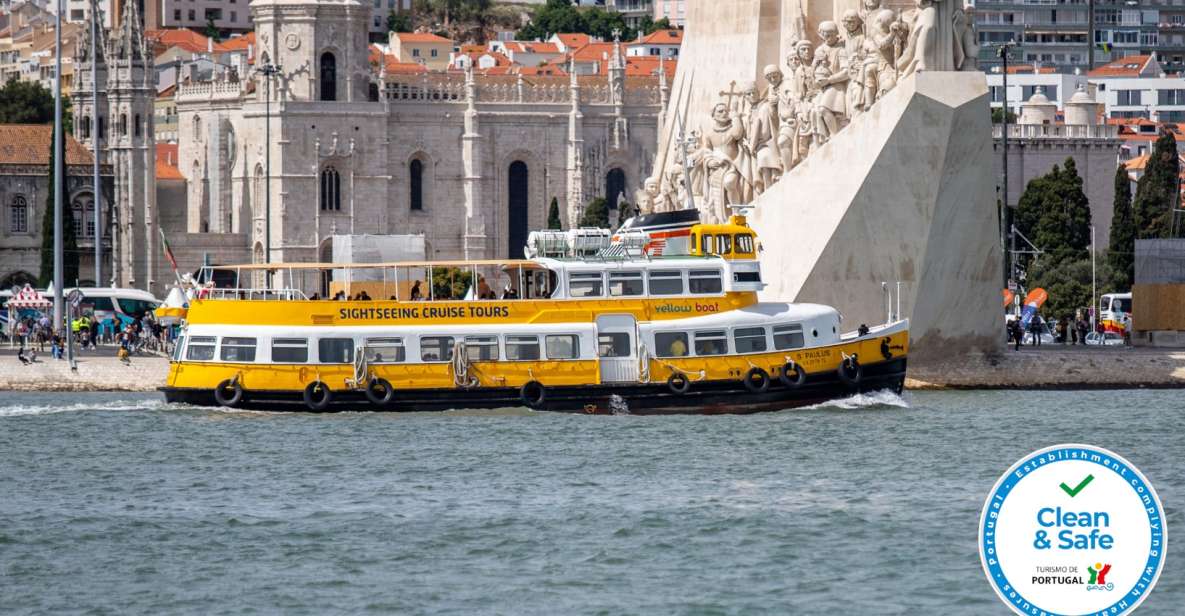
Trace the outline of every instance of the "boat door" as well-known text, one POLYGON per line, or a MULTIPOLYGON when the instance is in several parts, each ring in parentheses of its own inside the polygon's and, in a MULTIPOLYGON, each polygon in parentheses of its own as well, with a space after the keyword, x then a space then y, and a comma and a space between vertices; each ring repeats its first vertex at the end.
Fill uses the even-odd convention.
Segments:
POLYGON ((639 377, 639 365, 637 353, 637 325, 634 316, 626 314, 599 315, 596 320, 597 330, 597 349, 600 365, 601 383, 636 383, 639 377))

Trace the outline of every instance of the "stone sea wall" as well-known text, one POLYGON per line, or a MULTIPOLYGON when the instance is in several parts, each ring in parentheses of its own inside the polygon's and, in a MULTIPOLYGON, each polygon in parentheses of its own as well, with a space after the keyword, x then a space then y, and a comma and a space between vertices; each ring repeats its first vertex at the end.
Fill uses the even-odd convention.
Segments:
POLYGON ((114 391, 143 392, 154 391, 165 383, 168 371, 168 360, 162 357, 146 356, 133 357, 130 364, 124 364, 114 357, 87 357, 77 360, 77 371, 71 371, 67 361, 52 360, 47 352, 40 356, 37 363, 26 365, 20 364, 15 355, 5 353, 0 359, 0 391, 114 391))

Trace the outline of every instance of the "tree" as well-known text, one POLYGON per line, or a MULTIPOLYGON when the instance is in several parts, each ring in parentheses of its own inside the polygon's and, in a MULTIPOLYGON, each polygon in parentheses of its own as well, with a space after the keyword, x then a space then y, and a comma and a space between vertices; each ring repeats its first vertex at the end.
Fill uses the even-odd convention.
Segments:
POLYGON ((585 27, 583 32, 607 41, 613 40, 615 31, 619 33, 622 40, 631 40, 635 38, 635 31, 626 25, 622 12, 610 12, 595 7, 583 12, 585 27))
POLYGON ((1130 289, 1134 281, 1134 242, 1137 231, 1133 214, 1130 180, 1125 166, 1121 165, 1116 170, 1114 183, 1115 195, 1113 205, 1113 216, 1110 230, 1109 249, 1107 260, 1113 273, 1112 285, 1120 290, 1130 289))
POLYGON ((43 124, 52 122, 54 117, 54 99, 52 91, 45 88, 38 82, 21 81, 13 77, 0 90, 0 123, 12 123, 43 124))
POLYGON ((1175 206, 1178 187, 1179 163, 1175 140, 1171 132, 1163 129, 1146 164, 1144 173, 1138 182, 1133 207, 1137 236, 1142 239, 1168 238, 1173 236, 1173 210, 1175 206))
POLYGON ((216 42, 220 41, 220 32, 212 16, 208 16, 204 31, 205 36, 212 39, 216 42))
POLYGON ((1083 190, 1083 179, 1077 174, 1076 164, 1072 158, 1067 158, 1062 169, 1056 166, 1047 174, 1030 181, 1020 199, 1016 213, 1016 224, 1019 231, 1046 253, 1042 258, 1060 262, 1067 258, 1079 258, 1090 245, 1091 218, 1088 200, 1083 190))
MULTIPOLYGON (((1004 120, 1004 112, 1003 108, 994 108, 991 110, 992 122, 994 124, 1001 124, 1004 120)), ((1008 122, 1011 124, 1015 124, 1017 120, 1016 112, 1008 111, 1008 122)))
MULTIPOLYGON (((54 276, 54 211, 55 191, 62 190, 63 194, 62 220, 64 260, 63 265, 63 281, 53 281, 60 288, 76 283, 79 273, 79 253, 74 225, 73 211, 65 197, 66 175, 67 166, 63 165, 64 172, 60 185, 55 186, 54 177, 55 160, 54 156, 53 139, 58 137, 55 133, 51 138, 49 161, 47 198, 42 223, 42 233, 40 285, 45 288, 54 276)), ((65 152, 64 131, 63 132, 63 152, 65 152)))
POLYGON ((557 33, 584 33, 607 40, 612 40, 614 31, 619 30, 623 40, 633 39, 634 31, 626 25, 623 15, 617 12, 609 12, 596 7, 585 10, 579 9, 568 0, 548 0, 546 4, 537 10, 530 23, 515 33, 518 40, 544 40, 557 33))
POLYGON ((549 206, 547 224, 547 228, 551 230, 562 230, 562 224, 559 211, 558 198, 553 197, 549 206))
POLYGON ((609 228, 609 214, 607 205, 607 201, 603 198, 596 198, 586 206, 580 221, 580 227, 609 228))
POLYGON ((398 13, 391 9, 386 19, 387 27, 389 32, 397 32, 404 33, 413 31, 412 22, 410 16, 406 13, 398 13))
POLYGON ((452 267, 440 267, 432 269, 433 298, 438 299, 463 299, 472 279, 472 274, 471 270, 452 267))
POLYGON ((648 35, 659 30, 669 30, 674 29, 668 18, 664 17, 656 21, 651 16, 647 15, 640 20, 639 27, 639 35, 648 35))
MULTIPOLYGON (((1089 256, 1068 259, 1061 262, 1055 262, 1042 256, 1033 266, 1028 281, 1029 288, 1044 288, 1048 294, 1048 298, 1041 311, 1049 319, 1068 317, 1073 317, 1078 309, 1085 309, 1093 305, 1092 291, 1092 264, 1089 256)), ((1097 291, 1108 292, 1106 281, 1114 277, 1108 264, 1105 260, 1098 263, 1098 269, 1095 273, 1098 281, 1104 281, 1097 291)))
POLYGON ((628 203, 623 201, 618 203, 618 219, 616 225, 618 229, 628 220, 637 214, 636 208, 628 203))

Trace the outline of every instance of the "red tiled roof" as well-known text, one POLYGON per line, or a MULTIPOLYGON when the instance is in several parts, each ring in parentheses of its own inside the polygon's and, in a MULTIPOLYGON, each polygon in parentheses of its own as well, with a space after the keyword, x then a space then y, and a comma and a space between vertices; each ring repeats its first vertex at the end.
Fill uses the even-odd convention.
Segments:
POLYGON ((452 40, 430 33, 395 33, 401 43, 440 43, 453 44, 452 40))
POLYGON ((658 44, 669 45, 673 44, 677 45, 681 45, 683 40, 683 31, 676 29, 670 29, 668 30, 658 30, 631 43, 629 45, 649 45, 658 44))
MULTIPOLYGON (((209 38, 193 30, 182 28, 170 28, 172 29, 150 30, 145 33, 146 38, 154 45, 154 55, 158 55, 170 48, 177 47, 192 53, 203 53, 209 51, 211 42, 209 38)), ((222 44, 213 41, 212 48, 214 52, 221 52, 225 50, 222 44)))
POLYGON ((590 35, 581 33, 564 33, 554 35, 563 45, 569 48, 579 48, 592 42, 592 38, 590 35))
POLYGON ((504 44, 506 49, 511 52, 522 53, 549 54, 557 54, 561 53, 557 45, 553 43, 516 41, 509 41, 504 44))
MULTIPOLYGON (((52 125, 14 124, 0 124, 0 164, 29 165, 49 165, 49 161, 52 139, 52 125)), ((91 165, 93 160, 89 151, 71 135, 66 136, 66 160, 68 165, 91 165)))
POLYGON ((601 61, 612 57, 614 47, 614 43, 609 43, 597 42, 586 45, 574 51, 572 55, 577 62, 601 61))
POLYGON ((178 145, 167 143, 157 143, 155 163, 156 175, 156 180, 184 180, 186 179, 178 167, 178 145))
POLYGON ((1056 69, 1053 67, 1042 66, 1035 69, 1033 65, 1029 64, 1024 64, 1020 65, 1012 65, 1008 67, 1008 74, 1052 74, 1056 73, 1056 69))
POLYGON ((226 51, 234 51, 247 50, 249 46, 256 46, 255 32, 252 31, 244 35, 233 37, 221 43, 222 49, 226 51))
POLYGON ((176 91, 176 83, 168 86, 162 90, 157 94, 157 99, 172 99, 176 91))
POLYGON ((1145 67, 1151 59, 1151 55, 1138 55, 1117 59, 1107 64, 1096 68, 1086 73, 1090 77, 1138 77, 1140 73, 1145 67))

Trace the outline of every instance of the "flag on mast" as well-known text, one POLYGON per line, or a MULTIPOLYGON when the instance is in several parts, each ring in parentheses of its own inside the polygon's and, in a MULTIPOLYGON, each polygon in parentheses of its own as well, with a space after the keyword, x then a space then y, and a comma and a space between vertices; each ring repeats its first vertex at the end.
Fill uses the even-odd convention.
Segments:
POLYGON ((179 276, 177 263, 174 255, 164 233, 163 228, 158 227, 161 236, 164 253, 166 258, 169 262, 177 280, 180 282, 180 276, 179 276))

